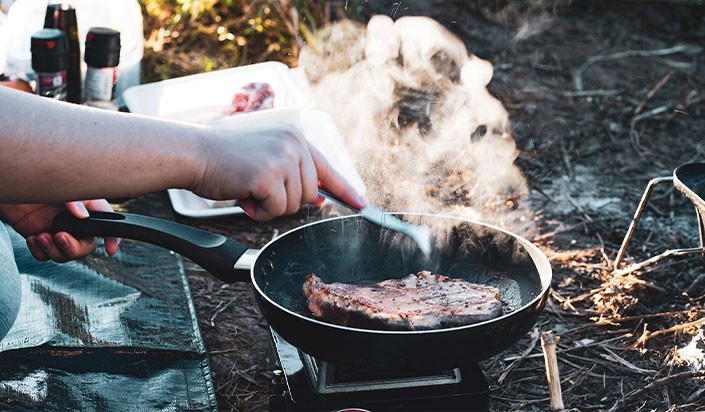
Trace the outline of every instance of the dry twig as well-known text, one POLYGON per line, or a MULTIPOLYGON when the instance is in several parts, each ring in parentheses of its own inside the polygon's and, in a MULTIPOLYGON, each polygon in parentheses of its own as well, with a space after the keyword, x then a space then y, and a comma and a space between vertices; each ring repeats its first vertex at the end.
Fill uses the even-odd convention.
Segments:
POLYGON ((661 106, 640 114, 633 117, 630 123, 630 136, 632 143, 632 145, 636 152, 641 155, 645 152, 641 145, 640 140, 640 135, 636 130, 636 126, 638 122, 645 119, 656 116, 665 112, 669 110, 667 106, 661 106))
POLYGON ((652 98, 669 80, 673 73, 674 72, 670 71, 665 75, 664 75, 660 81, 650 90, 635 109, 633 113, 634 115, 638 115, 646 104, 648 100, 652 98))
POLYGON ((702 318, 695 321, 684 323, 679 324, 674 326, 667 329, 660 330, 653 332, 649 332, 645 327, 642 335, 633 346, 635 349, 639 346, 643 346, 648 340, 654 337, 667 334, 684 330, 693 327, 698 327, 705 324, 705 318, 702 318))
POLYGON ((627 367, 631 371, 641 374, 652 374, 657 371, 640 368, 629 362, 612 351, 605 347, 601 348, 608 353, 606 354, 602 354, 602 357, 607 360, 615 362, 627 367))
POLYGON ((511 364, 504 370, 498 379, 498 384, 501 385, 506 378, 513 369, 532 352, 535 347, 540 335, 538 328, 534 328, 531 333, 531 340, 526 350, 519 357, 515 358, 511 364))
POLYGON ((630 316, 622 316, 602 317, 596 320, 595 326, 611 325, 616 324, 636 321, 640 321, 645 319, 649 319, 663 317, 672 317, 692 313, 697 314, 701 312, 698 310, 694 312, 691 308, 686 310, 665 312, 630 316))
POLYGON ((579 91, 583 91, 583 83, 582 76, 589 66, 598 62, 633 57, 650 57, 663 56, 692 51, 695 47, 688 45, 678 45, 673 47, 651 50, 630 50, 609 54, 603 54, 594 56, 590 58, 573 73, 573 81, 575 90, 579 91))
POLYGON ((655 380, 645 386, 626 394, 623 398, 619 399, 609 410, 609 412, 616 411, 623 405, 632 399, 648 392, 648 391, 666 386, 689 379, 705 376, 705 371, 690 371, 673 374, 660 379, 655 380))
POLYGON ((556 354, 556 346, 559 340, 559 336, 555 336, 552 331, 541 332, 541 342, 544 354, 546 373, 549 386, 550 402, 551 410, 558 411, 565 409, 562 397, 559 372, 556 354))
POLYGON ((222 302, 219 303, 214 314, 211 317, 209 321, 211 326, 215 326, 215 320, 217 316, 223 312, 233 303, 239 298, 235 297, 231 299, 224 305, 222 305, 222 302))

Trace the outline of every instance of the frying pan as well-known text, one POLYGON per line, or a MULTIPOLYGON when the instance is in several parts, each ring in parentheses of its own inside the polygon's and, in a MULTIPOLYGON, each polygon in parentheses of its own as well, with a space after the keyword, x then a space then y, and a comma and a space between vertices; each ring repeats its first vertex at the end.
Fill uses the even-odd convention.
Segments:
POLYGON ((112 236, 142 241, 170 249, 192 260, 225 282, 251 281, 259 308, 270 326, 286 341, 320 360, 366 368, 454 368, 486 359, 499 353, 516 342, 533 327, 547 299, 552 273, 547 257, 534 245, 520 236, 489 225, 445 216, 425 214, 394 214, 399 218, 432 227, 435 235, 435 246, 430 256, 425 256, 408 237, 377 226, 356 215, 328 219, 298 227, 271 241, 260 250, 252 250, 226 237, 170 221, 124 213, 91 212, 91 218, 77 219, 66 213, 56 216, 54 230, 69 232, 76 236, 112 236), (369 285, 391 278, 398 278, 425 270, 477 283, 494 285, 499 288, 505 312, 498 318, 465 326, 419 331, 374 330, 336 325, 314 318, 308 310, 303 292, 304 279, 308 274, 315 273, 326 283, 336 282, 369 285))

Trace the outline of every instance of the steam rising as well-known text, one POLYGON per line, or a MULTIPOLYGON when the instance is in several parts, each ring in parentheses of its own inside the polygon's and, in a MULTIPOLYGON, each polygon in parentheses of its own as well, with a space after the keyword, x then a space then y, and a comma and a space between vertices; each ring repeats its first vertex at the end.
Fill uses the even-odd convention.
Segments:
POLYGON ((514 162, 517 155, 515 144, 508 131, 508 114, 500 102, 486 90, 493 73, 492 64, 469 53, 462 41, 434 20, 424 17, 402 17, 395 21, 386 16, 374 16, 366 26, 349 21, 338 22, 322 31, 316 40, 301 50, 299 62, 308 76, 318 109, 328 112, 346 139, 347 147, 367 188, 367 196, 371 202, 393 211, 428 212, 479 220, 524 233, 529 226, 518 202, 528 191, 525 180, 514 162))

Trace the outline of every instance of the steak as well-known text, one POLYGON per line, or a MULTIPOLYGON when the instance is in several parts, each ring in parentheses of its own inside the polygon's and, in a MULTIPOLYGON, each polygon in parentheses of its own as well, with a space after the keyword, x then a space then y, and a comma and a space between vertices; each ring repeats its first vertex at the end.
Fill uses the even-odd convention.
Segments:
POLYGON ((416 274, 412 274, 400 279, 389 279, 371 286, 363 286, 340 283, 326 283, 313 273, 308 275, 303 287, 309 309, 315 317, 336 324, 344 326, 386 330, 426 330, 462 326, 495 318, 502 314, 502 304, 500 300, 500 291, 496 287, 471 283, 463 280, 423 271, 416 274))

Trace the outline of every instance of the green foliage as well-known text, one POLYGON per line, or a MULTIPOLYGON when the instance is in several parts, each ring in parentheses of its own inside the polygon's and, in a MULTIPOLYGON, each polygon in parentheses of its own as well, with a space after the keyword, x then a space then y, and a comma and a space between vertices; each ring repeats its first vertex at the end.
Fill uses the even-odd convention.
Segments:
POLYGON ((349 16, 353 10, 344 3, 320 1, 290 0, 271 1, 255 0, 139 0, 142 6, 145 24, 145 61, 148 66, 145 72, 145 82, 270 60, 281 61, 291 66, 295 66, 299 50, 307 35, 335 19, 349 16))

